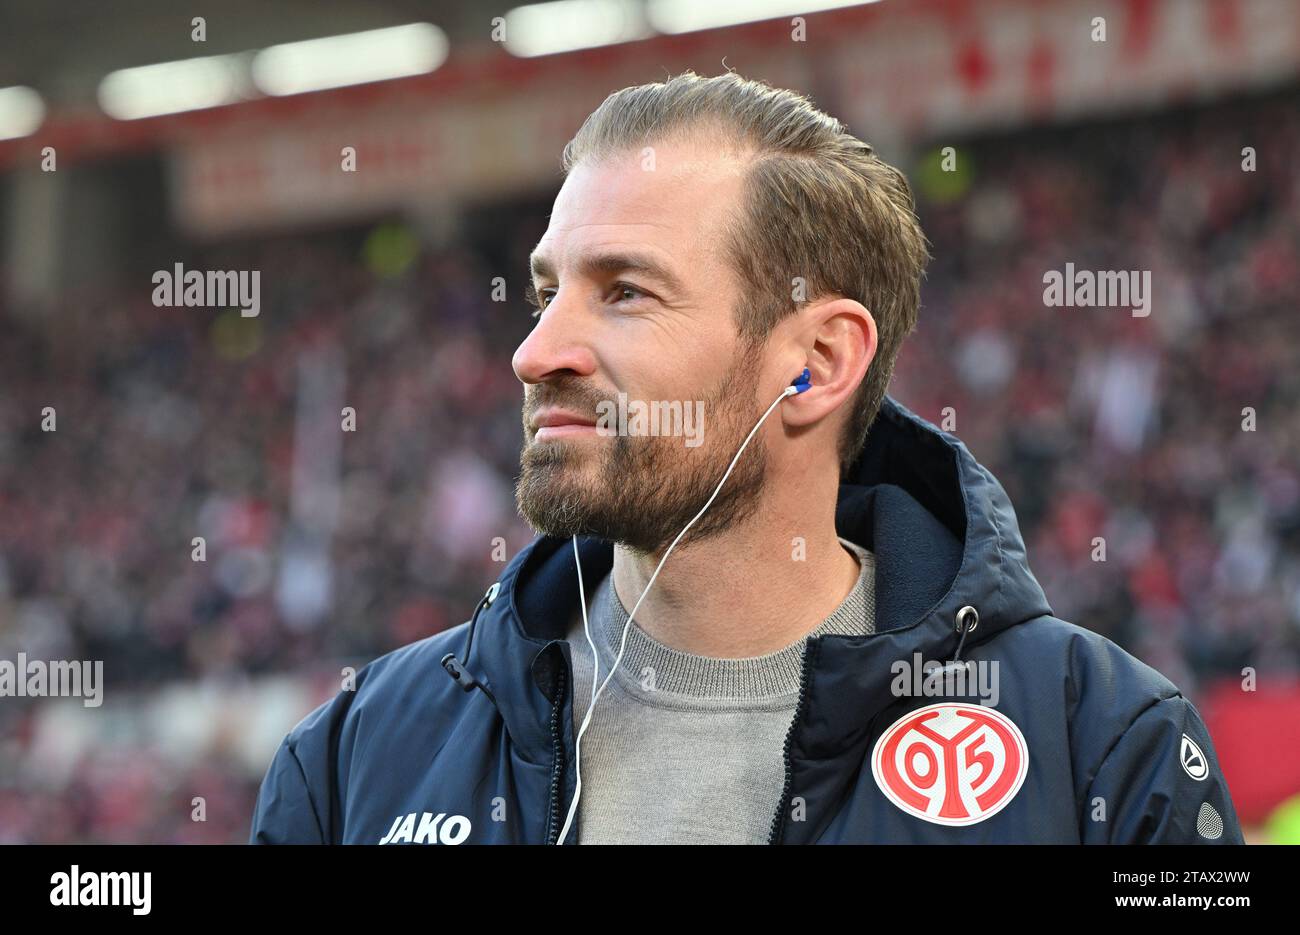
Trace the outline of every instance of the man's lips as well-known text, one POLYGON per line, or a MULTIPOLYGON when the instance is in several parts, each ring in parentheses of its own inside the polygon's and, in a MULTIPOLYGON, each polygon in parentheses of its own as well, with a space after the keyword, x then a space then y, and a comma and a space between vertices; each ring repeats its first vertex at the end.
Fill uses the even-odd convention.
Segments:
POLYGON ((532 419, 536 441, 571 435, 594 434, 596 426, 592 419, 572 413, 552 408, 548 408, 539 411, 532 419))

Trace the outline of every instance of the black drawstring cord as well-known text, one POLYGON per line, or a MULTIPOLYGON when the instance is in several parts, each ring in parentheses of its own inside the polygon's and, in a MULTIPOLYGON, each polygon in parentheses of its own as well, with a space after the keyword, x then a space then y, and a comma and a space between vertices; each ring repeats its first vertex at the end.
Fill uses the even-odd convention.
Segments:
POLYGON ((960 636, 954 656, 952 660, 942 664, 936 671, 942 679, 946 680, 955 677, 956 671, 971 664, 961 662, 961 655, 967 635, 975 629, 979 621, 978 611, 972 606, 966 604, 956 614, 956 628, 960 636))
POLYGON ((966 605, 959 610, 956 617, 956 626, 960 636, 957 648, 952 663, 960 663, 962 651, 967 634, 973 631, 979 623, 978 611, 972 606, 966 605))
POLYGON ((494 705, 499 707, 493 694, 483 681, 468 668, 474 633, 481 612, 494 601, 500 589, 500 582, 495 582, 487 591, 475 610, 468 629, 463 663, 454 653, 447 653, 441 660, 441 664, 453 680, 457 682, 466 693, 476 688, 481 689, 494 705))

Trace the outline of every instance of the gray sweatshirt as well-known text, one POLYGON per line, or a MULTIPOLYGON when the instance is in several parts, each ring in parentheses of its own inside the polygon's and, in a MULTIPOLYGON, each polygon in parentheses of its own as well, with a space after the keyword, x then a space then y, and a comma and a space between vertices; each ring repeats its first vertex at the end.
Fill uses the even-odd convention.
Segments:
MULTIPOLYGON (((841 537, 840 543, 857 557, 861 570, 857 584, 835 611, 807 635, 780 650, 755 658, 719 659, 677 651, 652 638, 634 620, 619 669, 600 695, 592 720, 581 741, 582 790, 578 812, 579 843, 765 843, 784 785, 784 742, 797 702, 806 636, 830 634, 866 634, 874 632, 874 555, 841 537)), ((591 597, 591 636, 601 653, 600 678, 603 682, 613 664, 628 617, 608 575, 591 597)), ((567 634, 573 657, 575 736, 589 705, 592 689, 592 656, 579 611, 567 634)))

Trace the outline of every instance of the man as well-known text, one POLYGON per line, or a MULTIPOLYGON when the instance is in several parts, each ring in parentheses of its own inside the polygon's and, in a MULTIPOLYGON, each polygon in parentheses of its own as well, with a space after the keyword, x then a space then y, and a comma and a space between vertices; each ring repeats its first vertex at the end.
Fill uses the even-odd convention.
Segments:
POLYGON ((532 260, 536 324, 512 361, 526 392, 518 506, 541 536, 511 562, 466 623, 382 657, 289 733, 264 779, 251 841, 344 843, 859 842, 1242 842, 1236 815, 1201 716, 1172 683, 1104 638, 1054 617, 1031 572, 1007 494, 961 443, 884 396, 900 343, 915 324, 927 250, 905 178, 803 97, 728 74, 706 80, 692 74, 612 94, 564 150, 566 179, 532 260), (696 446, 671 431, 677 411, 703 414, 696 446), (650 433, 646 419, 607 419, 612 402, 665 416, 650 433))

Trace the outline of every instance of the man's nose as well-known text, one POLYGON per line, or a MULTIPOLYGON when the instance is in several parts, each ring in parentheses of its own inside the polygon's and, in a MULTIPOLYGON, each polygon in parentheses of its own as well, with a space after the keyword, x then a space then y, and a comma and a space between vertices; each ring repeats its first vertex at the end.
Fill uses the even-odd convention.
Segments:
POLYGON ((526 384, 537 384, 563 373, 590 376, 594 370, 594 358, 589 341, 589 335, 584 334, 579 319, 582 313, 578 307, 564 307, 558 294, 541 315, 536 325, 514 353, 512 365, 519 380, 526 384))

